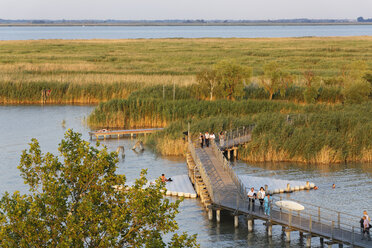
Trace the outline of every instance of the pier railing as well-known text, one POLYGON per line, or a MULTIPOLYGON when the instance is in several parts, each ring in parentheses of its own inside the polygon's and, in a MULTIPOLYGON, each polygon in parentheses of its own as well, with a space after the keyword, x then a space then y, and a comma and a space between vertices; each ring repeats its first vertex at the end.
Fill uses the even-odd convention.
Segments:
POLYGON ((305 209, 301 211, 294 211, 279 207, 274 203, 282 198, 275 197, 272 202, 271 207, 271 213, 268 218, 272 221, 284 224, 290 228, 294 228, 306 232, 317 234, 321 236, 326 237, 332 240, 336 240, 352 244, 361 237, 359 224, 360 217, 321 207, 308 203, 302 202, 294 199, 292 200, 305 206, 305 209))
POLYGON ((238 189, 242 199, 245 200, 247 197, 247 190, 243 183, 240 179, 235 173, 230 162, 229 162, 223 154, 219 147, 217 146, 216 142, 212 141, 211 143, 211 147, 214 153, 217 158, 222 164, 224 169, 228 174, 231 178, 238 189))
POLYGON ((188 148, 194 161, 197 168, 198 168, 204 183, 213 202, 215 202, 214 194, 213 189, 210 178, 207 173, 203 165, 200 160, 200 159, 196 153, 195 147, 192 141, 190 135, 188 138, 188 148))
POLYGON ((251 134, 255 126, 253 123, 252 125, 246 126, 245 126, 227 131, 224 132, 224 137, 223 142, 219 137, 215 140, 218 140, 221 147, 230 147, 239 145, 246 142, 250 140, 251 136, 251 134))

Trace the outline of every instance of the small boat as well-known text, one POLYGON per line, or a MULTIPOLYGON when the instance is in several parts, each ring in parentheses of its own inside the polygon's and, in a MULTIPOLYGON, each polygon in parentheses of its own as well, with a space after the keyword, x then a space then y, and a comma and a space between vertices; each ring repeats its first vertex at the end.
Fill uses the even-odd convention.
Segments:
POLYGON ((305 209, 306 208, 302 205, 298 203, 293 201, 283 200, 282 201, 278 201, 274 203, 278 206, 278 207, 283 208, 290 210, 297 211, 301 211, 305 209))

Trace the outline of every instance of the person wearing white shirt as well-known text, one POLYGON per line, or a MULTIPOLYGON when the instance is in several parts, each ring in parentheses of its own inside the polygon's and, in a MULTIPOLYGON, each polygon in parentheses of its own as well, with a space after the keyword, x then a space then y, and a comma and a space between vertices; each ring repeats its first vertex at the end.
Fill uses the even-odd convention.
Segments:
POLYGON ((209 143, 210 135, 207 131, 205 134, 205 142, 207 147, 209 147, 209 143))
POLYGON ((250 207, 252 204, 252 211, 254 211, 255 207, 255 202, 256 194, 254 190, 254 187, 252 187, 250 191, 247 194, 247 195, 249 199, 248 211, 249 209, 250 211, 250 207))

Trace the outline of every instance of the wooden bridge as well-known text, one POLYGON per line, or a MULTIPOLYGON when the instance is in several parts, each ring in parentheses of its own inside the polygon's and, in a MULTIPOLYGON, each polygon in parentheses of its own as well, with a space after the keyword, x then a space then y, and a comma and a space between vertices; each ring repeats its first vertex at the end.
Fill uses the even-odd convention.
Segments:
POLYGON ((110 130, 104 129, 96 131, 90 132, 89 133, 90 138, 92 141, 92 137, 94 137, 98 140, 101 137, 103 137, 103 139, 109 138, 113 138, 117 137, 118 139, 127 135, 129 135, 132 137, 135 135, 152 133, 155 132, 162 130, 164 128, 152 128, 148 129, 139 129, 119 130, 110 130))
POLYGON ((252 128, 244 128, 226 135, 221 147, 216 142, 212 142, 209 148, 201 148, 193 143, 189 135, 189 157, 192 158, 193 168, 197 171, 203 181, 204 190, 209 194, 208 199, 203 201, 208 211, 209 220, 213 220, 213 211, 215 211, 217 222, 220 222, 220 212, 221 210, 230 212, 234 217, 234 225, 238 228, 238 217, 242 215, 247 218, 248 231, 253 231, 254 219, 259 219, 265 221, 267 228, 268 236, 272 236, 272 225, 281 225, 286 235, 286 241, 290 243, 290 236, 291 232, 296 231, 300 232, 300 237, 306 237, 306 247, 310 247, 312 237, 319 237, 322 244, 325 243, 330 247, 334 244, 338 244, 341 248, 344 244, 356 247, 372 247, 372 241, 362 240, 359 223, 360 217, 347 214, 307 203, 298 202, 305 206, 305 210, 301 211, 295 212, 277 207, 274 202, 280 199, 273 198, 270 207, 270 214, 266 215, 256 199, 256 204, 249 205, 249 201, 247 197, 247 190, 234 171, 230 163, 224 156, 222 151, 250 141, 252 128), (324 242, 324 239, 329 240, 324 242))

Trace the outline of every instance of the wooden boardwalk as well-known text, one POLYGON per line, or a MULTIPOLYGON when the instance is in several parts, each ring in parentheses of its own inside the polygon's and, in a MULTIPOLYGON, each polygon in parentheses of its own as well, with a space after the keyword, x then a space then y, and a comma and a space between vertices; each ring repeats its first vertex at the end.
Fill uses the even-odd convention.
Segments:
POLYGON ((117 137, 118 138, 123 137, 126 135, 131 135, 132 138, 134 136, 132 135, 145 134, 156 132, 164 129, 162 128, 151 128, 149 129, 139 129, 119 130, 108 130, 104 129, 97 131, 89 132, 90 138, 91 140, 93 136, 94 137, 98 140, 101 137, 105 138, 103 139, 109 138, 113 138, 117 137))
MULTIPOLYGON (((292 212, 288 210, 278 208, 275 204, 271 203, 271 208, 270 215, 265 215, 257 200, 255 205, 249 206, 248 199, 246 195, 247 191, 233 170, 230 164, 223 155, 221 150, 247 142, 251 139, 251 135, 247 134, 234 137, 220 147, 214 142, 207 148, 196 147, 193 142, 189 139, 189 150, 196 165, 201 172, 202 177, 212 201, 211 209, 218 211, 218 215, 221 210, 229 211, 235 216, 243 215, 247 217, 248 223, 248 229, 252 228, 253 219, 259 219, 267 222, 270 237, 272 225, 281 225, 286 233, 288 241, 290 241, 290 232, 298 231, 307 238, 306 244, 310 247, 311 241, 311 237, 319 237, 322 239, 328 239, 329 247, 333 244, 339 244, 340 248, 344 244, 352 245, 358 247, 372 247, 372 241, 361 240, 362 236, 360 232, 359 223, 360 218, 309 204, 305 205, 305 210, 300 212, 292 212)), ((219 221, 219 215, 216 220, 219 221)))

